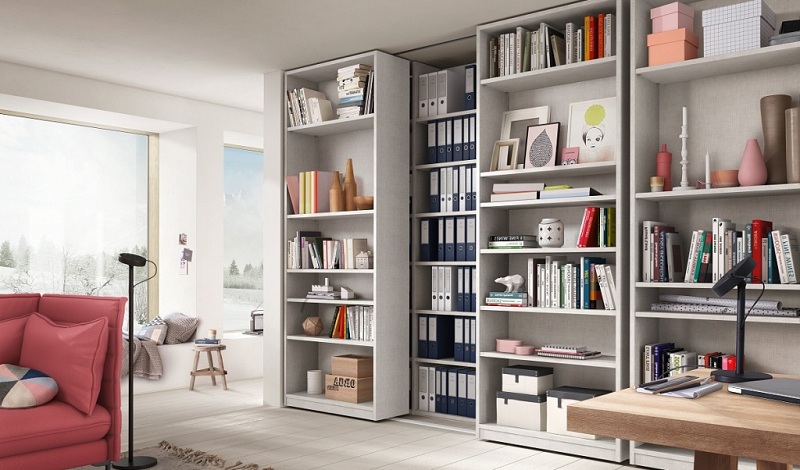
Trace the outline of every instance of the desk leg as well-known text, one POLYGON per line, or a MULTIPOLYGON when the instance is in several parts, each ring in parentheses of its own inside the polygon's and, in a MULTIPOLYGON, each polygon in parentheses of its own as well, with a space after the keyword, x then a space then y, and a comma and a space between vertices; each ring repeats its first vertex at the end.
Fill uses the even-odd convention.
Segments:
POLYGON ((787 464, 757 460, 756 465, 757 470, 792 470, 793 466, 791 464, 787 464))
POLYGON ((712 453, 695 450, 694 455, 694 470, 737 470, 738 464, 738 457, 712 453))

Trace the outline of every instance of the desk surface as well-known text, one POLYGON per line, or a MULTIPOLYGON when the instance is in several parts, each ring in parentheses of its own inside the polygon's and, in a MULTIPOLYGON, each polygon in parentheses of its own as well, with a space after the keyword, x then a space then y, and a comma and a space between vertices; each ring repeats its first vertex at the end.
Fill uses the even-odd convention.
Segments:
MULTIPOLYGON (((639 393, 630 388, 573 404, 567 408, 568 430, 596 434, 635 441, 774 462, 800 464, 800 406, 730 393, 724 383, 723 389, 697 399, 662 396, 639 393)), ((700 371, 693 371, 692 375, 701 375, 700 371)))

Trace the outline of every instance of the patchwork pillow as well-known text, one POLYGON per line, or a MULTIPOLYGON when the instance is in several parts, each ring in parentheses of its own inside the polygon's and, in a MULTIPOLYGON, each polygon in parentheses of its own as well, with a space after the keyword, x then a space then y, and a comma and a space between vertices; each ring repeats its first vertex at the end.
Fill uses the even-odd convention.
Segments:
POLYGON ((24 330, 28 320, 29 314, 23 316, 4 320, 0 320, 0 363, 18 364, 21 350, 24 330))
POLYGON ((168 330, 168 325, 161 317, 157 317, 142 326, 136 335, 140 339, 154 341, 159 345, 163 344, 166 338, 168 330))
POLYGON ((28 408, 42 405, 52 400, 58 392, 58 387, 54 379, 40 371, 33 369, 10 364, 0 364, 0 408, 10 409, 15 408, 28 408))
POLYGON ((108 320, 105 316, 89 322, 73 324, 62 324, 54 322, 38 313, 34 313, 29 317, 24 333, 19 365, 36 369, 54 378, 59 387, 57 398, 87 415, 91 415, 95 407, 100 388, 108 343, 108 320))
POLYGON ((164 342, 166 344, 175 344, 187 342, 193 336, 198 324, 198 319, 194 317, 190 317, 178 312, 175 312, 163 317, 168 326, 166 338, 164 342))

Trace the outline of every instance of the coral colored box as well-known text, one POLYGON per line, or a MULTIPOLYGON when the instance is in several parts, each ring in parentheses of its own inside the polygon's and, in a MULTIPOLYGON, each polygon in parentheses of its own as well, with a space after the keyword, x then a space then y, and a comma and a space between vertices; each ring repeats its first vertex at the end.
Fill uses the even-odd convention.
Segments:
POLYGON ((697 58, 698 44, 699 40, 697 36, 685 28, 674 30, 651 34, 647 36, 649 66, 653 66, 697 58))
POLYGON ((496 351, 499 352, 515 354, 517 346, 522 346, 522 340, 506 339, 496 339, 496 351))
POLYGON ((663 6, 651 9, 650 14, 652 25, 652 32, 656 33, 678 29, 686 29, 690 32, 694 33, 693 27, 694 25, 694 8, 680 2, 675 2, 663 6))

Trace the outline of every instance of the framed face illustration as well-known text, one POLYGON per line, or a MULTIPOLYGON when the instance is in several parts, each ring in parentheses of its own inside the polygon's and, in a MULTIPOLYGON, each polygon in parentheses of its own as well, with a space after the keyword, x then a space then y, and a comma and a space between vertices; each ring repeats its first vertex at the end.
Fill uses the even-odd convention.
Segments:
POLYGON ((579 152, 577 163, 585 163, 611 161, 615 161, 616 137, 616 97, 607 98, 570 104, 569 123, 567 137, 567 147, 577 147, 579 152))

